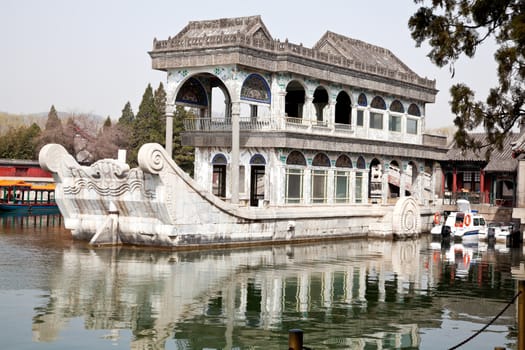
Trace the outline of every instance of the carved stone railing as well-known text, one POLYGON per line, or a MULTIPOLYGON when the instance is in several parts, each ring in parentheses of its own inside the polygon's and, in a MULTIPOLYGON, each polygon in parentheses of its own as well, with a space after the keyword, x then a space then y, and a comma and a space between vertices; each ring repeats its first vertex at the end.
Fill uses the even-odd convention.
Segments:
MULTIPOLYGON (((258 131, 265 130, 272 131, 281 130, 298 131, 303 132, 308 130, 317 129, 323 132, 328 132, 330 129, 327 121, 309 120, 300 118, 284 117, 284 123, 280 123, 279 120, 264 118, 240 118, 239 123, 240 130, 247 130, 258 131)), ((231 131, 232 129, 231 118, 193 118, 183 120, 184 128, 187 131, 231 131)), ((340 130, 353 130, 350 128, 340 130)))

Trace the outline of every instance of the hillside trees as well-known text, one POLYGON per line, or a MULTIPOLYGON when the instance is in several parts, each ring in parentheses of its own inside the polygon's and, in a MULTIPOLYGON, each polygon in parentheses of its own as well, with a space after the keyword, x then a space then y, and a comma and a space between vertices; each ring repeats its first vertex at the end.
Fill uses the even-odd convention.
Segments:
MULTIPOLYGON (((451 86, 451 110, 456 116, 453 123, 458 127, 454 137, 457 144, 464 149, 469 148, 477 150, 483 147, 487 148, 487 156, 490 156, 490 151, 496 147, 501 148, 506 135, 524 117, 525 84, 525 2, 521 0, 429 0, 429 6, 421 6, 408 22, 412 37, 418 47, 425 41, 430 45, 429 59, 439 67, 450 65, 451 71, 454 72, 454 64, 463 54, 469 57, 474 57, 478 47, 493 38, 498 46, 494 55, 497 65, 498 84, 489 91, 485 101, 476 100, 475 91, 465 84, 459 83, 451 86), (467 133, 481 126, 487 134, 489 143, 483 145, 476 141, 467 133)), ((413 0, 417 3, 424 4, 426 0, 413 0)))
POLYGON ((0 139, 0 158, 13 159, 18 159, 31 160, 36 159, 36 143, 41 131, 40 127, 35 122, 29 126, 22 126, 10 128, 0 139))
MULTIPOLYGON (((0 136, 0 158, 37 159, 40 148, 49 143, 57 143, 63 145, 67 151, 80 161, 89 163, 104 158, 116 158, 119 149, 127 149, 127 162, 132 166, 136 166, 138 150, 145 143, 153 142, 165 145, 165 125, 166 93, 161 82, 155 91, 149 83, 145 90, 137 113, 135 116, 129 100, 122 109, 122 113, 117 123, 113 123, 109 115, 101 126, 101 120, 88 115, 69 115, 66 119, 60 118, 53 104, 50 109, 44 126, 42 130, 36 124, 29 126, 11 127, 8 133, 0 136)), ((184 129, 183 124, 183 119, 194 117, 192 113, 179 105, 174 113, 173 138, 173 159, 187 172, 192 174, 193 168, 194 156, 192 147, 182 146, 181 141, 181 133, 184 129)))

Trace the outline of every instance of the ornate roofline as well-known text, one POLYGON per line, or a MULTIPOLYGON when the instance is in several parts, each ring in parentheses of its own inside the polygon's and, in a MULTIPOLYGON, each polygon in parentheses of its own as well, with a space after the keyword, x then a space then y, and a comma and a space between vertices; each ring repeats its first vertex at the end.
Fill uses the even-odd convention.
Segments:
MULTIPOLYGON (((337 36, 366 45, 375 50, 380 50, 386 54, 392 55, 408 72, 402 72, 398 70, 348 58, 342 55, 327 53, 319 50, 315 47, 309 48, 289 42, 287 39, 283 42, 270 36, 259 16, 254 16, 206 21, 192 21, 180 32, 174 37, 163 40, 153 39, 153 50, 149 53, 154 58, 172 52, 212 49, 239 48, 243 47, 265 52, 266 56, 282 57, 288 55, 296 56, 301 58, 350 70, 376 75, 422 87, 428 89, 435 90, 436 81, 423 78, 412 71, 398 59, 389 50, 360 41, 335 34, 337 36), (185 35, 192 29, 211 28, 219 29, 219 34, 207 36, 205 32, 198 36, 189 37, 185 35), (233 24, 238 25, 243 24, 251 29, 246 34, 239 31, 232 33, 220 32, 220 28, 229 28, 233 24), (268 33, 269 38, 264 36, 260 37, 254 36, 254 27, 258 24, 264 33, 268 33)), ((327 32, 320 41, 325 37, 332 32, 327 32)))

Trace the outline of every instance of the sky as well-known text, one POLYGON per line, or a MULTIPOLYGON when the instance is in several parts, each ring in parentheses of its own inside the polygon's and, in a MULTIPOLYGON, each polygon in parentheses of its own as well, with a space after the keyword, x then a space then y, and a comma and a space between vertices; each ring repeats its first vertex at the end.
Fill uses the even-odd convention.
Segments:
POLYGON ((96 114, 117 120, 128 100, 136 113, 147 84, 151 83, 153 89, 166 80, 166 72, 152 70, 149 54, 155 37, 161 40, 175 35, 190 21, 231 17, 259 15, 274 38, 312 47, 327 30, 389 49, 418 75, 436 80, 439 92, 434 103, 426 106, 426 129, 448 127, 454 123, 449 105, 451 85, 460 82, 466 83, 477 92, 478 97, 483 98, 490 87, 497 83, 493 53, 494 46, 486 45, 478 50, 474 59, 463 57, 455 64, 455 76, 451 76, 449 67, 437 68, 427 57, 428 47, 417 48, 408 30, 408 19, 419 7, 411 0, 326 0, 322 1, 268 0, 260 2, 241 0, 201 0, 195 1, 152 0, 0 0, 0 111, 16 114, 48 112, 52 104, 59 111, 75 114, 96 114))

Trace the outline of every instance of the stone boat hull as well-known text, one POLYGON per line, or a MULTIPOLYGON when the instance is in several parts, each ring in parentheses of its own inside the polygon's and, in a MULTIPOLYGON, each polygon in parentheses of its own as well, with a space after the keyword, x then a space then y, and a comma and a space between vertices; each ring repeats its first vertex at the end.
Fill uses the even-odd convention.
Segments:
POLYGON ((188 175, 178 167, 159 144, 145 144, 140 150, 138 156, 139 167, 131 169, 127 164, 113 159, 101 160, 90 166, 81 166, 58 144, 49 144, 42 149, 39 156, 41 166, 52 173, 56 182, 55 199, 64 218, 65 227, 71 230, 74 237, 95 244, 125 244, 176 247, 195 247, 223 245, 238 245, 348 237, 412 237, 429 230, 432 222, 432 210, 423 208, 413 197, 401 197, 395 205, 330 205, 272 206, 257 208, 235 205, 222 200, 203 189, 188 175))

